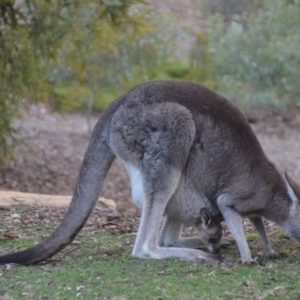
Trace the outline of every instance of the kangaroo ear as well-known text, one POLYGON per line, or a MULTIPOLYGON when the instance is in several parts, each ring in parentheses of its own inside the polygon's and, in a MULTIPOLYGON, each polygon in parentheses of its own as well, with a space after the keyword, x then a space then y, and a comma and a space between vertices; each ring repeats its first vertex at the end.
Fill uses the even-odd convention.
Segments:
POLYGON ((201 222, 206 226, 208 226, 211 222, 212 220, 210 212, 205 208, 201 208, 200 213, 201 222))
POLYGON ((298 205, 300 200, 300 185, 296 183, 293 179, 292 180, 286 172, 285 171, 285 176, 287 184, 288 192, 289 195, 293 202, 293 203, 298 205))

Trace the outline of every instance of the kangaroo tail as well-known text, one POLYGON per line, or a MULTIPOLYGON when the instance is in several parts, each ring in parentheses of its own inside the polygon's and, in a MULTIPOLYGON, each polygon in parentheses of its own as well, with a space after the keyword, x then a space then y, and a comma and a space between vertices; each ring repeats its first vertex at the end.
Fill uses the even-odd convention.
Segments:
POLYGON ((90 214, 97 200, 109 168, 115 157, 109 146, 109 127, 111 118, 111 114, 115 111, 116 105, 111 105, 98 122, 93 132, 83 160, 73 196, 70 206, 62 222, 57 228, 52 235, 42 242, 34 247, 21 251, 5 255, 0 257, 0 264, 14 263, 24 265, 37 263, 49 258, 64 248, 73 241, 75 237, 84 225, 90 214))

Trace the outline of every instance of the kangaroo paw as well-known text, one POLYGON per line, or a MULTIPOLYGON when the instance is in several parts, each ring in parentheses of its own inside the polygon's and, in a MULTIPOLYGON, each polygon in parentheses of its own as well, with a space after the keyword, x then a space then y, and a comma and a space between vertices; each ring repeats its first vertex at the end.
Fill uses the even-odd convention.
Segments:
POLYGON ((255 259, 247 260, 242 260, 242 264, 244 265, 253 266, 263 266, 264 264, 260 259, 259 261, 258 257, 253 258, 255 259))

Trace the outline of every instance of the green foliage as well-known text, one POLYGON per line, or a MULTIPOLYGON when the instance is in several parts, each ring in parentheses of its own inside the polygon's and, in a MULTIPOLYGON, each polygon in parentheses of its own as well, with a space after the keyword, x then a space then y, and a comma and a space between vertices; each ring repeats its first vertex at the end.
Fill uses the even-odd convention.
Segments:
POLYGON ((64 1, 44 0, 38 1, 28 0, 16 2, 7 0, 0 0, 0 110, 1 114, 0 127, 0 164, 4 163, 6 158, 11 155, 11 147, 16 144, 16 136, 11 125, 14 117, 19 116, 21 104, 36 101, 51 101, 55 108, 62 109, 70 104, 70 100, 65 97, 60 97, 56 92, 51 75, 62 66, 68 66, 70 59, 72 63, 72 69, 82 81, 89 77, 89 73, 94 72, 93 58, 98 55, 97 51, 116 52, 117 44, 122 38, 123 32, 130 32, 132 36, 140 34, 143 30, 147 30, 146 22, 142 22, 143 16, 143 9, 129 10, 133 5, 144 1, 141 0, 117 0, 113 1, 103 0, 86 0, 64 1))
POLYGON ((218 14, 222 15, 222 16, 226 22, 231 21, 238 15, 241 15, 246 12, 252 12, 260 5, 260 1, 254 0, 225 0, 227 1, 221 0, 202 0, 200 6, 201 4, 201 9, 205 12, 211 14, 218 14))
MULTIPOLYGON (((99 47, 99 42, 97 38, 94 38, 95 33, 89 29, 89 34, 93 37, 90 44, 84 43, 76 43, 76 47, 72 48, 66 42, 66 47, 62 48, 60 57, 61 61, 60 65, 51 73, 51 80, 60 86, 65 92, 65 97, 78 101, 78 97, 74 98, 74 94, 73 89, 82 88, 86 91, 85 96, 78 102, 81 107, 86 105, 88 99, 92 94, 95 99, 94 108, 103 110, 107 104, 134 86, 151 80, 166 79, 171 78, 168 72, 168 68, 171 63, 176 36, 172 31, 168 29, 167 23, 169 18, 161 19, 151 7, 142 10, 137 7, 136 20, 133 22, 138 22, 139 26, 130 30, 120 32, 108 30, 106 45, 110 45, 110 47, 99 47), (161 32, 161 28, 167 29, 161 32), (146 20, 142 22, 137 20, 146 20)), ((76 35, 80 35, 82 28, 77 28, 76 35)))
POLYGON ((209 51, 209 47, 210 37, 209 33, 199 31, 196 35, 196 40, 191 49, 190 58, 190 64, 189 71, 186 75, 184 79, 202 84, 212 89, 216 89, 216 80, 214 71, 215 69, 215 64, 209 51))
POLYGON ((217 85, 216 82, 215 69, 215 65, 213 60, 209 51, 209 43, 210 37, 208 32, 197 31, 195 41, 192 45, 189 53, 187 57, 176 60, 176 59, 169 60, 168 62, 161 65, 162 66, 159 79, 175 79, 195 82, 206 86, 212 89, 216 89, 217 85))
MULTIPOLYGON (((79 109, 89 105, 101 111, 114 99, 134 86, 152 80, 178 79, 198 82, 218 91, 231 100, 250 108, 259 104, 281 107, 291 103, 299 103, 299 92, 298 75, 300 63, 300 34, 298 30, 300 23, 300 7, 299 0, 225 1, 220 0, 202 1, 207 12, 219 14, 212 18, 209 31, 198 31, 188 57, 175 58, 174 54, 183 36, 192 35, 188 30, 169 25, 177 23, 175 16, 169 15, 161 15, 149 5, 144 5, 142 0, 111 0, 39 1, 27 0, 19 2, 0 0, 0 166, 11 153, 11 147, 17 145, 16 135, 11 126, 13 118, 20 116, 20 106, 35 101, 51 101, 53 108, 61 111, 79 109)), ((200 2, 192 5, 199 7, 200 2)))
POLYGON ((218 89, 230 99, 243 102, 246 106, 250 107, 256 104, 273 105, 278 108, 291 104, 299 102, 300 89, 299 82, 300 56, 300 33, 298 29, 300 25, 300 4, 298 0, 293 1, 279 0, 265 0, 260 3, 261 7, 254 13, 238 17, 227 26, 219 17, 213 18, 214 26, 211 31, 210 51, 215 65, 216 75, 218 79, 218 89))

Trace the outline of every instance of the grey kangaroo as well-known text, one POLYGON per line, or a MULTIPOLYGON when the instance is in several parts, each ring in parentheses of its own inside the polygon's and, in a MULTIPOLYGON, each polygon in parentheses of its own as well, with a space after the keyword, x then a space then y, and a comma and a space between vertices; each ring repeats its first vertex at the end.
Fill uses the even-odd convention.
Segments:
MULTIPOLYGON (((262 217, 272 220, 284 228, 291 237, 300 243, 300 186, 287 175, 283 178, 265 155, 256 137, 242 113, 225 99, 212 91, 202 86, 185 82, 172 81, 149 83, 139 86, 113 102, 106 110, 94 128, 81 168, 70 207, 65 217, 53 234, 44 241, 32 248, 0 257, 0 263, 13 263, 24 264, 37 263, 50 257, 71 243, 89 216, 101 190, 107 172, 115 157, 124 164, 131 180, 133 201, 142 211, 138 232, 132 253, 133 257, 159 259, 175 258, 197 262, 219 262, 224 260, 222 256, 198 250, 199 241, 184 240, 179 237, 182 224, 199 221, 201 208, 204 220, 201 224, 207 224, 210 217, 217 220, 223 217, 236 241, 240 252, 242 262, 249 263, 254 262, 243 229, 242 222, 244 217, 248 217, 256 228, 261 238, 265 254, 271 257, 274 253, 267 236, 262 217), (166 219, 159 238, 160 221, 165 213, 166 219)), ((218 230, 214 230, 216 237, 220 237, 218 230)))

